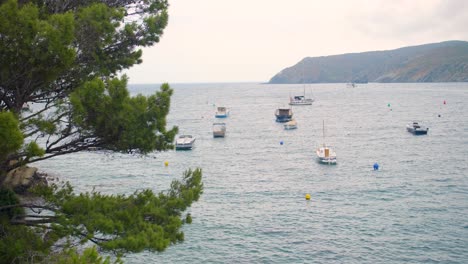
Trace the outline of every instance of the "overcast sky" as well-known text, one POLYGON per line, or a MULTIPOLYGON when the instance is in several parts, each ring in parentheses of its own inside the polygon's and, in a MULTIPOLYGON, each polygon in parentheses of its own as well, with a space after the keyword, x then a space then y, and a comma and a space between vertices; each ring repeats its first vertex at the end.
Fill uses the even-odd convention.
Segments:
POLYGON ((414 45, 452 40, 468 40, 468 0, 281 0, 169 0, 169 23, 159 43, 143 50, 143 63, 126 71, 131 83, 232 82, 265 82, 282 69, 293 65, 305 57, 310 57, 376 50, 385 50, 414 45))

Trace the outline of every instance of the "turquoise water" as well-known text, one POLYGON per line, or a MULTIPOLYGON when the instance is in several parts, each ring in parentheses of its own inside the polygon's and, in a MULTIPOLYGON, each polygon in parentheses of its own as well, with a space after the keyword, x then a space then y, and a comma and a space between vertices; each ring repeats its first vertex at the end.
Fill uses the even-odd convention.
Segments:
MULTIPOLYGON (((151 154, 146 157, 95 152, 79 153, 41 162, 38 166, 63 180, 68 180, 81 192, 92 188, 105 193, 131 193, 138 189, 149 188, 159 191, 168 188, 171 180, 180 178, 185 169, 199 167, 203 169, 205 190, 201 200, 192 206, 193 223, 184 227, 185 242, 171 247, 162 253, 145 252, 126 256, 125 263, 468 263, 468 83, 434 84, 368 84, 349 89, 343 84, 314 84, 306 88, 307 95, 312 93, 316 100, 312 106, 294 106, 293 111, 299 129, 286 131, 275 119, 274 110, 287 104, 289 96, 303 93, 302 85, 240 84, 173 84, 174 94, 168 125, 177 125, 181 134, 191 134, 197 137, 193 151, 172 151, 151 154), (211 131, 216 105, 230 107, 230 116, 222 121, 227 123, 226 137, 214 139, 211 131), (338 163, 335 167, 318 164, 315 158, 315 147, 325 141, 335 146, 338 163), (412 136, 404 127, 415 119, 430 128, 428 136, 412 136), (379 162, 380 171, 373 171, 372 165, 379 162), (310 202, 304 199, 306 193, 311 195, 310 202), (325 140, 322 132, 323 120, 325 124, 325 140)), ((130 92, 148 94, 157 89, 158 85, 133 85, 130 92)))

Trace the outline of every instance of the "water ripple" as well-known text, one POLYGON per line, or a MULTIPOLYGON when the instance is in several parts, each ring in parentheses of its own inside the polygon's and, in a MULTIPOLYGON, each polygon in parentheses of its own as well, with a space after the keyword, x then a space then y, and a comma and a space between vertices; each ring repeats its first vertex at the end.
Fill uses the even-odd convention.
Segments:
MULTIPOLYGON (((149 188, 158 191, 167 189, 171 181, 180 178, 184 169, 203 167, 205 191, 200 200, 190 208, 194 223, 184 226, 185 242, 171 247, 162 253, 144 252, 127 256, 124 262, 131 263, 468 263, 468 176, 468 103, 467 84, 366 84, 354 89, 346 89, 344 84, 317 84, 311 86, 316 101, 313 106, 293 107, 298 126, 298 130, 286 131, 274 121, 274 109, 285 104, 290 93, 302 92, 302 85, 220 84, 175 84, 174 100, 168 120, 168 126, 178 125, 181 132, 195 135, 197 142, 193 151, 154 153, 146 157, 96 152, 80 153, 41 162, 40 167, 63 180, 68 180, 80 191, 88 191, 92 188, 105 193, 132 193, 137 189, 149 188), (314 149, 322 140, 322 120, 326 123, 326 139, 337 148, 338 166, 322 166, 315 161, 314 149), (212 139, 211 126, 216 104, 231 107, 231 116, 224 120, 227 124, 227 138, 212 139), (406 132, 405 124, 413 120, 420 120, 430 127, 428 136, 416 137, 406 132), (377 161, 381 169, 374 172, 371 165, 377 161), (311 194, 311 201, 304 200, 306 192, 311 194), (169 167, 163 166, 167 159, 169 167)), ((132 93, 152 93, 151 86, 132 86, 132 93)))

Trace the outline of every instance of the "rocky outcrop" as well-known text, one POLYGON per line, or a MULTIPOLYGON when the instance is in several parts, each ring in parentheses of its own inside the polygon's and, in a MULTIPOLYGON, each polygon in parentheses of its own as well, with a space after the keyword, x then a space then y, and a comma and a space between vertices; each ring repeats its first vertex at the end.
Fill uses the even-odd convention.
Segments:
POLYGON ((1 185, 6 188, 9 188, 16 192, 16 193, 21 194, 25 193, 28 189, 34 186, 41 184, 47 184, 45 177, 39 173, 37 168, 24 166, 24 167, 17 168, 9 172, 5 177, 1 185))

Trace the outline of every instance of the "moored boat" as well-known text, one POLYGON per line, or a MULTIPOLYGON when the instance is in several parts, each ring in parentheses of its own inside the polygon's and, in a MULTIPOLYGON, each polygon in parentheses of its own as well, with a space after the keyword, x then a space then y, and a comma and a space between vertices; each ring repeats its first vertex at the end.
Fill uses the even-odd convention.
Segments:
POLYGON ((216 110, 215 117, 218 118, 224 118, 228 117, 229 113, 229 109, 225 107, 217 107, 217 112, 216 110))
POLYGON ((300 95, 298 96, 290 97, 290 100, 289 105, 313 105, 311 104, 315 101, 311 98, 306 98, 305 95, 300 95))
POLYGON ((413 122, 407 125, 407 131, 415 135, 426 135, 429 129, 429 128, 419 125, 419 123, 417 122, 413 122))
POLYGON ((292 114, 292 109, 288 108, 278 108, 275 113, 276 118, 276 122, 287 122, 292 120, 293 112, 292 114))
POLYGON ((297 129, 297 122, 294 120, 292 120, 284 124, 284 129, 287 130, 297 129))
POLYGON ((224 123, 213 123, 213 136, 214 138, 221 137, 225 137, 226 129, 226 124, 224 123))
POLYGON ((318 159, 320 163, 333 165, 337 163, 336 154, 334 150, 330 146, 323 144, 317 148, 316 153, 318 159))
MULTIPOLYGON (((337 158, 336 153, 331 146, 324 143, 318 147, 316 151, 316 154, 319 162, 323 164, 335 165, 337 162, 337 158)), ((325 142, 325 131, 324 120, 323 122, 323 136, 325 142)))
POLYGON ((175 145, 176 150, 191 150, 195 141, 195 138, 190 135, 180 135, 177 139, 175 145))

